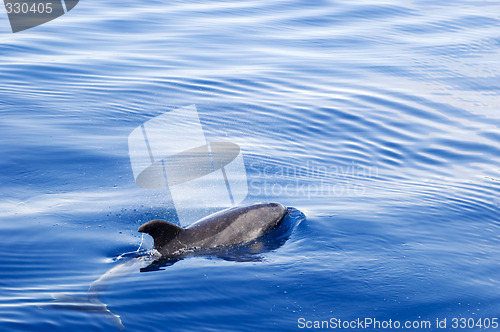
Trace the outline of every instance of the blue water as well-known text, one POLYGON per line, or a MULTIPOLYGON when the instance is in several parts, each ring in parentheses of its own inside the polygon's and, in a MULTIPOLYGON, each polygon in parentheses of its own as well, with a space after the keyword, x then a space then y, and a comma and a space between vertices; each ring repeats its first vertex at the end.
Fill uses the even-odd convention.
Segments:
MULTIPOLYGON (((452 329, 452 319, 500 319, 500 1, 457 1, 453 2, 319 1, 81 1, 70 13, 39 27, 13 34, 3 9, 0 21, 0 331, 114 331, 118 327, 107 315, 47 307, 56 295, 85 296, 90 284, 122 261, 115 257, 138 249, 142 239, 136 228, 153 217, 176 221, 173 206, 165 191, 144 190, 135 184, 128 155, 127 137, 132 130, 157 114, 196 103, 207 140, 228 140, 242 146, 250 191, 245 202, 276 201, 299 210, 286 240, 246 261, 204 256, 187 258, 156 271, 144 272, 134 267, 112 281, 99 297, 113 313, 120 316, 126 331, 239 331, 300 330, 300 322, 365 319, 432 322, 431 330, 438 330, 434 321, 447 319, 447 329, 452 329)), ((465 330, 491 330, 478 325, 465 330)), ((146 240, 141 249, 152 248, 146 240)))

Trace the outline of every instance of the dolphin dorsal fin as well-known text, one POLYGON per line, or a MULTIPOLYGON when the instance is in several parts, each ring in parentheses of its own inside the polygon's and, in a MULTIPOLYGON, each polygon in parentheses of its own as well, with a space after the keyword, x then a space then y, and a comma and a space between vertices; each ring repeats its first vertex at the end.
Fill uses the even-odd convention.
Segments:
POLYGON ((154 249, 160 250, 163 246, 171 241, 181 233, 185 231, 182 227, 167 221, 157 219, 159 220, 152 220, 146 223, 139 227, 138 231, 140 232, 149 234, 154 240, 154 249))

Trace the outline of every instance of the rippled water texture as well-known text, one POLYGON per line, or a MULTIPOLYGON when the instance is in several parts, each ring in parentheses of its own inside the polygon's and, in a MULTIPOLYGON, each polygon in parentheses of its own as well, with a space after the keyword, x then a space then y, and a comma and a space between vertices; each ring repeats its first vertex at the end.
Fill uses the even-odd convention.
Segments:
MULTIPOLYGON (((85 299, 90 284, 123 261, 113 258, 138 249, 142 239, 136 228, 153 217, 176 221, 173 206, 166 192, 142 189, 135 184, 128 155, 127 136, 146 120, 182 106, 195 104, 208 141, 226 140, 240 145, 243 153, 250 191, 245 202, 278 201, 303 213, 286 236, 251 259, 227 259, 209 256, 193 257, 147 272, 127 263, 98 295, 129 331, 265 331, 298 329, 298 320, 361 319, 432 321, 447 318, 449 328, 453 318, 500 318, 500 222, 500 1, 405 1, 401 2, 373 1, 82 1, 69 13, 49 23, 13 35, 4 10, 0 15, 0 156, 0 330, 5 331, 108 331, 119 327, 109 314, 52 308, 53 299, 63 296, 85 299)), ((151 242, 146 240, 141 249, 151 249, 151 242)))

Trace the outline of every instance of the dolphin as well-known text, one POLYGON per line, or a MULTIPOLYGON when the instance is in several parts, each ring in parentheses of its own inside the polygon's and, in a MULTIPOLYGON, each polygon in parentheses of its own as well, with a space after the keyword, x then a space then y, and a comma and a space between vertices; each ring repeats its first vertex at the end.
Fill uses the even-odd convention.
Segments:
POLYGON ((164 220, 152 220, 139 227, 138 231, 149 234, 154 239, 154 248, 165 258, 172 258, 181 257, 192 251, 225 249, 250 243, 279 226, 287 211, 286 207, 278 203, 256 203, 249 205, 234 207, 217 212, 199 220, 185 228, 179 226, 164 220))
MULTIPOLYGON (((107 305, 101 302, 99 294, 105 290, 112 281, 139 269, 141 272, 154 271, 160 268, 154 263, 164 259, 170 260, 166 263, 173 264, 192 252, 201 253, 211 253, 215 251, 219 254, 225 250, 250 244, 256 244, 254 240, 261 239, 267 234, 272 235, 273 230, 278 230, 288 210, 283 205, 276 203, 258 203, 226 209, 205 217, 185 228, 163 220, 152 220, 142 225, 137 231, 151 235, 154 240, 154 248, 158 252, 150 251, 121 254, 118 258, 124 261, 113 267, 90 285, 86 296, 70 296, 58 294, 52 295, 54 301, 38 306, 42 308, 50 308, 72 310, 103 314, 117 326, 120 330, 125 329, 120 317, 108 309, 107 305)), ((163 267, 166 262, 161 262, 163 267)))

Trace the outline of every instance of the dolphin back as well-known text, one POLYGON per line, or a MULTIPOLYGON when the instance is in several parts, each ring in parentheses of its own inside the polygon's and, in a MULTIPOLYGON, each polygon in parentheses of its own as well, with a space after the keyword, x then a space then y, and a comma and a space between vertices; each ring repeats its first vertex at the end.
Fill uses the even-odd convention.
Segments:
POLYGON ((252 241, 262 236, 279 225, 287 211, 286 207, 277 203, 257 203, 223 210, 206 217, 187 227, 184 233, 178 237, 184 243, 188 243, 192 246, 205 249, 232 246, 243 245, 252 241))
POLYGON ((163 220, 152 220, 142 225, 137 231, 149 234, 154 240, 154 248, 164 257, 180 255, 190 250, 196 250, 219 249, 246 244, 262 236, 279 225, 287 211, 286 207, 280 204, 270 202, 268 203, 257 203, 225 209, 205 217, 185 228, 163 220))

